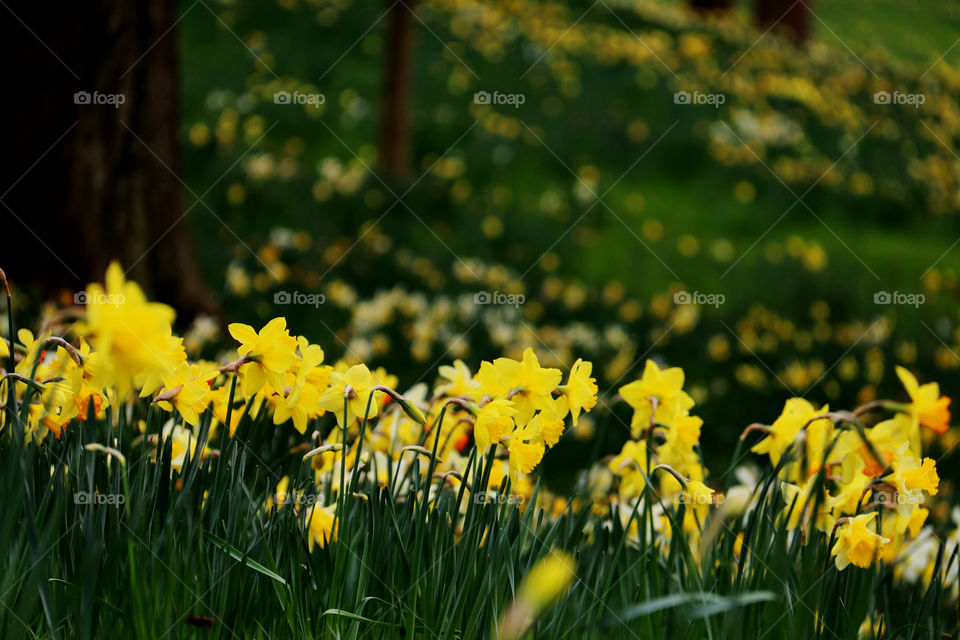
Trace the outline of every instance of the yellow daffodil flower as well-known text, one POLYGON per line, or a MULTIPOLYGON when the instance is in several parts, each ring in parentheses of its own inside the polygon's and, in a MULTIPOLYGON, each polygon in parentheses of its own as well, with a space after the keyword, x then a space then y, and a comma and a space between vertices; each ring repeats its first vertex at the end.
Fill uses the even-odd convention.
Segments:
POLYGON ((619 393, 634 410, 631 427, 634 437, 637 437, 650 426, 651 419, 656 423, 667 424, 684 415, 693 407, 694 401, 682 388, 684 384, 684 373, 681 368, 675 367, 662 370, 651 360, 647 360, 641 378, 620 388, 619 393))
POLYGON ((880 553, 883 544, 890 543, 890 539, 883 537, 869 528, 871 524, 877 517, 877 511, 849 518, 837 531, 837 540, 832 550, 834 556, 837 569, 842 571, 851 564, 866 569, 880 553))

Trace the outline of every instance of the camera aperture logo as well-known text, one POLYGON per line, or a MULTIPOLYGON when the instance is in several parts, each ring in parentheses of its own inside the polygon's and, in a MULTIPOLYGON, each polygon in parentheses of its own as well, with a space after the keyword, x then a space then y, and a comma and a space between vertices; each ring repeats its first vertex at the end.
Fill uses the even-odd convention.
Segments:
POLYGON ((490 292, 486 291, 479 291, 474 296, 474 303, 480 305, 506 305, 518 307, 525 303, 525 296, 522 294, 508 294, 497 291, 490 292))
POLYGON ((317 107, 325 103, 325 95, 321 93, 303 93, 299 91, 290 92, 286 91, 279 91, 274 93, 273 99, 275 104, 281 104, 285 105, 289 104, 306 105, 317 107))
POLYGON ((726 102, 726 96, 722 93, 705 93, 698 91, 691 92, 683 91, 679 91, 674 93, 674 103, 680 105, 710 105, 717 109, 726 102))
POLYGON ((695 304, 703 306, 713 306, 716 308, 725 303, 725 295, 718 293, 704 293, 696 291, 692 292, 682 290, 674 293, 674 304, 679 305, 695 304))
POLYGON ((81 305, 113 306, 118 307, 125 303, 125 296, 122 294, 93 293, 83 290, 74 293, 74 305, 81 305))
POLYGON ((916 308, 925 303, 925 295, 920 293, 910 294, 896 291, 892 292, 883 291, 879 291, 874 294, 874 303, 880 305, 905 305, 912 306, 916 308))
POLYGON ((526 102, 525 94, 520 93, 512 94, 508 94, 497 91, 490 92, 484 91, 479 91, 474 93, 474 103, 480 105, 511 105, 517 108, 526 102))
POLYGON ((918 94, 906 93, 898 91, 891 92, 883 91, 879 91, 874 94, 873 99, 875 104, 884 105, 889 105, 891 104, 912 106, 918 109, 920 105, 924 104, 926 100, 925 94, 918 94))
POLYGON ((98 91, 89 92, 87 91, 79 91, 74 94, 74 103, 78 105, 106 105, 118 108, 125 103, 125 95, 121 93, 102 93, 98 91))
POLYGON ((280 305, 305 305, 312 306, 316 308, 325 303, 325 295, 318 293, 307 293, 296 291, 291 292, 285 291, 279 291, 274 294, 274 303, 280 305))

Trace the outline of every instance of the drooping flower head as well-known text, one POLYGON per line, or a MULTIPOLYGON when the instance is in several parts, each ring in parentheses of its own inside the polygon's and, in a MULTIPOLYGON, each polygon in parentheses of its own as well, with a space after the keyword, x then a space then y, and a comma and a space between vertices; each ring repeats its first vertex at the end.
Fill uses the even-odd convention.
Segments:
POLYGON ((870 528, 878 515, 875 511, 850 518, 843 524, 837 532, 837 541, 832 549, 837 569, 842 571, 851 564, 865 569, 878 557, 882 550, 882 545, 891 541, 870 528))

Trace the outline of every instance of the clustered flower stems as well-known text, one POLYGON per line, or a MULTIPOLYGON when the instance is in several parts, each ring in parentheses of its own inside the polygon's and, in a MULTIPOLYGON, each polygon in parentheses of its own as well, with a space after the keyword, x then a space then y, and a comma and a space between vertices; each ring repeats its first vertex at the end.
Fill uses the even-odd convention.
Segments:
POLYGON ((50 336, 11 331, 24 349, 3 383, 9 399, 0 438, 0 479, 8 488, 0 544, 12 550, 0 568, 18 580, 0 597, 0 636, 17 637, 25 624, 37 636, 92 637, 100 627, 147 636, 173 630, 183 636, 202 621, 242 635, 255 628, 276 637, 521 636, 528 630, 541 638, 610 633, 700 638, 727 634, 791 638, 795 628, 846 636, 892 624, 913 629, 956 628, 957 533, 943 531, 947 519, 926 523, 942 494, 934 460, 921 456, 949 426, 948 398, 900 370, 910 403, 887 402, 845 413, 792 398, 773 424, 747 427, 744 438, 761 436, 751 448, 771 461, 764 471, 730 469, 723 492, 703 464, 698 442, 703 423, 684 389, 683 371, 647 362, 641 376, 617 391, 633 411, 622 451, 589 467, 572 498, 551 494, 535 475, 542 458, 599 402, 591 364, 578 359, 567 374, 541 365, 533 352, 482 363, 475 374, 462 361, 443 368, 433 389, 420 384, 401 395, 397 379, 359 364, 324 365, 322 349, 290 334, 281 318, 260 329, 233 325, 241 349, 229 364, 189 362, 167 324, 168 314, 114 272, 108 274, 107 291, 124 291, 127 302, 105 310, 92 303, 77 334, 76 355, 50 336), (50 357, 38 357, 45 344, 57 345, 50 357), (153 344, 148 354, 127 345, 153 344))

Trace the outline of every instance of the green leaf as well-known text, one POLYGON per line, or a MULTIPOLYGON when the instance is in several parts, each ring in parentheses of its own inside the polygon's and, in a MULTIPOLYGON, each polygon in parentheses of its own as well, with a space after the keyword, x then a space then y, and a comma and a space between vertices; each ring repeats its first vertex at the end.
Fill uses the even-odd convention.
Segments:
POLYGON ((267 568, 261 564, 253 560, 221 538, 208 531, 204 531, 206 537, 210 539, 215 545, 235 559, 242 562, 252 569, 268 577, 285 585, 287 584, 283 577, 267 568))

